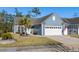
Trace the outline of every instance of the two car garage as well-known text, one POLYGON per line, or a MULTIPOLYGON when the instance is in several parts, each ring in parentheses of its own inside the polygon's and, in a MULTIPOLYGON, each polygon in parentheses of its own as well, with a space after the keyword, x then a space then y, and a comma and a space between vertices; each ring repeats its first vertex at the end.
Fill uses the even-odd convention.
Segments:
POLYGON ((62 35, 62 27, 60 26, 48 26, 44 28, 44 35, 62 35))

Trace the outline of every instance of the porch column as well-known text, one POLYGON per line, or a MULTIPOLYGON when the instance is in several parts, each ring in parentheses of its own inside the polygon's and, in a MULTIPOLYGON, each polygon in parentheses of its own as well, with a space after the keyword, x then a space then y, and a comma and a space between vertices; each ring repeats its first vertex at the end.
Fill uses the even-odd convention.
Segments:
POLYGON ((79 25, 78 27, 78 36, 79 34, 79 25))
POLYGON ((41 22, 41 35, 44 35, 43 30, 43 24, 41 22))
POLYGON ((64 30, 64 35, 68 35, 68 29, 67 26, 64 30))
POLYGON ((14 28, 13 32, 15 33, 18 32, 18 25, 14 25, 14 26, 13 30, 14 28))

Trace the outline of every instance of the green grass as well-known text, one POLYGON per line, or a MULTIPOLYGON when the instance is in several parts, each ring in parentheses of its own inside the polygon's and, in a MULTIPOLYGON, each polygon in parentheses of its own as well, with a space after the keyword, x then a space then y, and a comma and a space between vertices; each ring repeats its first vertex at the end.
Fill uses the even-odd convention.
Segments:
POLYGON ((29 46, 42 45, 58 45, 62 44, 62 43, 52 40, 46 37, 38 37, 32 36, 26 37, 22 37, 17 34, 12 34, 16 41, 16 42, 9 44, 0 44, 0 47, 18 47, 25 46, 29 46))
POLYGON ((69 35, 69 36, 77 38, 79 38, 79 35, 69 35))

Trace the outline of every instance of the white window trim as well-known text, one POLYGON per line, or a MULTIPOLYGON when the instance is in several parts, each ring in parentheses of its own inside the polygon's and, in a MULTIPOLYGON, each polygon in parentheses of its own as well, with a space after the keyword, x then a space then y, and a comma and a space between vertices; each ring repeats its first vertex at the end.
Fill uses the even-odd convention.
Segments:
POLYGON ((56 20, 55 16, 52 16, 52 20, 55 21, 56 20))

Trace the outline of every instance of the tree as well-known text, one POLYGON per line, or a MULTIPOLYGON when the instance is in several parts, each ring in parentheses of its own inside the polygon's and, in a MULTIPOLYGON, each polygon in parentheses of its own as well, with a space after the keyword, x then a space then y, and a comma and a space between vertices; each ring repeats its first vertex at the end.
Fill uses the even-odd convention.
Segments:
MULTIPOLYGON (((29 30, 31 28, 32 24, 30 19, 26 17, 24 17, 20 20, 19 25, 20 25, 24 26, 25 30, 25 34, 28 34, 27 30, 29 30)), ((21 27, 21 29, 22 29, 22 28, 21 27)))
POLYGON ((22 19, 24 20, 25 32, 26 36, 28 34, 27 29, 28 31, 31 26, 31 22, 29 18, 25 17, 22 19))
POLYGON ((14 16, 18 17, 22 17, 22 13, 17 10, 19 9, 15 8, 15 11, 16 15, 14 16))
POLYGON ((26 16, 27 18, 31 18, 31 14, 27 14, 26 16))
POLYGON ((31 14, 34 18, 35 17, 41 14, 40 9, 36 7, 34 7, 33 9, 32 7, 31 14))
POLYGON ((2 13, 1 11, 0 14, 1 18, 2 16, 2 20, 0 20, 0 32, 6 32, 10 31, 8 32, 12 31, 13 22, 12 15, 7 14, 7 12, 3 9, 2 13))
POLYGON ((0 20, 0 32, 2 32, 3 28, 3 21, 0 20))
POLYGON ((23 31, 24 20, 22 19, 20 19, 18 29, 19 34, 20 32, 24 32, 23 31), (22 29, 22 30, 21 31, 21 29, 22 29))
POLYGON ((26 16, 27 18, 31 18, 32 14, 31 16, 31 11, 28 11, 28 14, 26 16))
POLYGON ((78 17, 78 13, 76 11, 73 15, 73 17, 78 17))
POLYGON ((0 31, 1 33, 8 32, 9 32, 10 27, 9 26, 10 24, 5 23, 2 21, 0 21, 0 31))
POLYGON ((13 21, 14 19, 12 15, 10 14, 8 14, 4 16, 4 26, 6 30, 6 27, 8 31, 11 32, 13 29, 13 21))
POLYGON ((7 12, 3 9, 1 13, 0 11, 0 16, 3 17, 6 13, 7 12))

